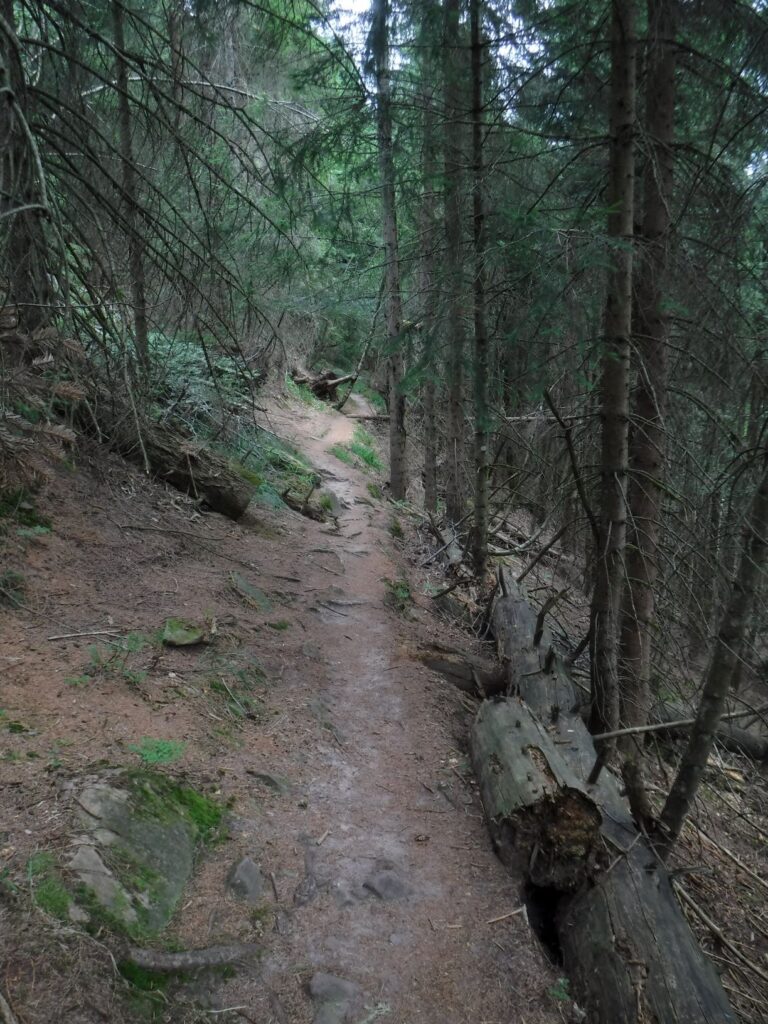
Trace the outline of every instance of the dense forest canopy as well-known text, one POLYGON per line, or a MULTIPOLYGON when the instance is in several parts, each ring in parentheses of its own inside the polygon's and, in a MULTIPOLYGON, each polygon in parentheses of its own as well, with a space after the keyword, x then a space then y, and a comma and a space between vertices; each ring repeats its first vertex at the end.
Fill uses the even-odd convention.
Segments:
MULTIPOLYGON (((391 496, 421 504, 460 538, 480 579, 492 560, 517 545, 509 518, 525 509, 532 536, 557 544, 574 582, 591 600, 590 632, 563 638, 590 675, 592 728, 598 734, 645 725, 658 702, 691 702, 704 683, 700 747, 692 735, 685 805, 729 692, 750 706, 761 701, 766 665, 763 561, 766 436, 766 97, 768 13, 759 0, 614 0, 608 1, 374 0, 370 10, 287 0, 66 3, 4 0, 0 17, 2 68, 0 203, 3 297, 1 449, 6 475, 29 476, 77 433, 91 434, 152 470, 165 433, 248 467, 258 449, 258 396, 292 372, 328 368, 384 397, 389 418, 391 496)), ((632 737, 619 743, 627 784, 643 814, 643 749, 632 737)), ((663 815, 674 835, 682 809, 663 815)))

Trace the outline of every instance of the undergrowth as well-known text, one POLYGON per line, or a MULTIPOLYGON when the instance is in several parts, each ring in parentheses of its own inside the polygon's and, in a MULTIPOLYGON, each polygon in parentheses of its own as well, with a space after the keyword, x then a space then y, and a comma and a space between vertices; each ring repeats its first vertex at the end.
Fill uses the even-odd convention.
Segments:
POLYGON ((346 445, 338 444, 331 447, 330 452, 340 460, 350 465, 356 465, 366 470, 382 471, 382 461, 375 447, 376 441, 369 432, 361 425, 357 425, 350 443, 346 445))

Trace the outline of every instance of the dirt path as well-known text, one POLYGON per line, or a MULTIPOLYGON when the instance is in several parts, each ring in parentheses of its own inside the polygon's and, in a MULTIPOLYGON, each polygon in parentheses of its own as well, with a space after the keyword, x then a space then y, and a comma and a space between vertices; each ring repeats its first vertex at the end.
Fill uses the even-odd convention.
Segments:
MULTIPOLYGON (((268 1024, 534 1024, 563 1020, 553 989, 558 975, 541 954, 522 914, 488 923, 520 907, 519 893, 491 850, 463 747, 468 715, 457 694, 412 656, 420 645, 445 633, 422 595, 417 569, 407 571, 417 604, 408 618, 387 605, 388 581, 406 572, 404 552, 391 536, 392 506, 369 493, 374 478, 334 457, 329 448, 349 441, 355 425, 347 416, 289 405, 276 409, 269 424, 310 458, 341 505, 337 528, 284 511, 258 510, 246 525, 198 514, 191 504, 115 461, 95 462, 51 485, 45 501, 54 531, 23 551, 29 606, 0 620, 0 667, 5 673, 1 707, 24 728, 1 737, 0 792, 3 798, 0 869, 23 888, 29 884, 25 866, 38 850, 52 850, 65 862, 79 784, 116 768, 136 767, 141 737, 176 742, 184 753, 168 770, 229 805, 232 814, 229 837, 204 856, 167 939, 186 948, 236 941, 258 942, 264 954, 229 977, 200 978, 153 1021, 242 1020, 268 1024), (169 651, 150 640, 166 617, 177 615, 217 622, 216 642, 208 648, 169 651), (50 641, 51 636, 108 629, 147 640, 123 667, 94 671, 92 636, 50 641), (232 893, 226 879, 246 855, 258 864, 257 895, 250 904, 232 893), (268 611, 240 595, 232 582, 238 574, 269 597, 268 611), (228 700, 230 692, 249 694, 248 716, 228 700)), ((101 945, 89 946, 72 928, 45 950, 41 940, 49 926, 36 911, 19 913, 0 904, 1 974, 23 1024, 135 1021, 101 945)))
MULTIPOLYGON (((355 425, 345 417, 315 413, 300 429, 281 423, 322 474, 325 486, 344 504, 337 534, 322 530, 323 546, 340 576, 313 600, 316 627, 309 630, 310 641, 322 652, 312 687, 322 700, 331 741, 306 751, 307 810, 281 817, 281 826, 303 841, 306 874, 292 896, 294 932, 272 950, 265 963, 265 979, 276 994, 291 1003, 286 1020, 307 1020, 307 1008, 296 1004, 284 974, 291 964, 301 962, 354 983, 360 990, 359 1005, 350 1008, 349 1020, 450 1024, 541 1020, 541 991, 525 993, 528 980, 540 985, 543 967, 521 915, 492 925, 487 922, 519 906, 511 883, 491 851, 465 759, 455 740, 456 725, 441 684, 406 654, 426 630, 385 607, 386 580, 399 576, 389 532, 390 512, 370 500, 364 476, 328 453, 330 445, 349 442, 355 425)), ((310 590, 328 578, 309 568, 305 578, 310 590)))

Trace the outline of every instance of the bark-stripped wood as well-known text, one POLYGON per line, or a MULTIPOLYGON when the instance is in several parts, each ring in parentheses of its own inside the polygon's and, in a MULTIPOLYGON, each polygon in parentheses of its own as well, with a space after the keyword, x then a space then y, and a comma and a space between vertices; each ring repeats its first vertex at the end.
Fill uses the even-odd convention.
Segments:
POLYGON ((575 997, 593 1024, 724 1024, 735 1020, 714 967, 702 953, 672 893, 665 870, 632 819, 616 778, 605 769, 594 786, 586 783, 597 757, 593 741, 579 713, 579 703, 562 660, 554 654, 548 629, 544 628, 538 648, 533 645, 537 616, 510 575, 504 571, 491 618, 499 654, 508 676, 509 697, 483 704, 472 730, 472 755, 491 832, 503 861, 522 873, 527 883, 557 890, 561 895, 554 923, 575 997), (588 829, 592 814, 596 825, 588 829))

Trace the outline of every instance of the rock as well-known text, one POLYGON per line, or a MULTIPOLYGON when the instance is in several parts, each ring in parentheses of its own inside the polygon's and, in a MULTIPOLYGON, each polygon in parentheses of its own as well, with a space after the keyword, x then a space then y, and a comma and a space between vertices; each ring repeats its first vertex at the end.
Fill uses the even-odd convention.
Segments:
POLYGON ((358 985, 330 974, 318 972, 312 978, 309 984, 309 993, 316 1006, 313 1024, 345 1024, 352 1019, 361 1003, 362 991, 358 985))
POLYGON ((80 820, 88 834, 76 836, 69 866, 76 877, 89 891, 93 900, 107 911, 110 917, 128 933, 154 934, 163 929, 174 912, 187 882, 192 875, 197 844, 215 823, 217 809, 201 795, 177 785, 166 777, 150 772, 140 772, 87 783, 76 796, 80 820), (214 815, 210 822, 205 819, 205 813, 214 815))
POLYGON ((410 896, 411 890, 401 877, 396 867, 393 863, 384 860, 377 862, 373 870, 363 883, 363 888, 383 900, 395 900, 410 896))
POLYGON ((124 925, 130 928, 138 923, 138 915, 131 896, 103 861, 97 849, 91 844, 89 837, 81 837, 81 842, 68 864, 69 869, 74 872, 84 885, 88 888, 99 904, 116 917, 124 925))
POLYGON ((206 630, 198 625, 179 618, 170 618, 165 621, 162 637, 162 641, 165 645, 174 647, 191 646, 207 642, 206 630))
POLYGON ((246 856, 231 868, 228 878, 228 887, 238 897, 254 905, 260 903, 264 889, 264 880, 260 867, 250 856, 246 856))
POLYGON ((291 785, 289 781, 281 776, 273 775, 269 773, 246 769, 247 773, 256 779, 264 785, 280 795, 288 795, 291 791, 291 785))

